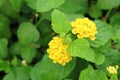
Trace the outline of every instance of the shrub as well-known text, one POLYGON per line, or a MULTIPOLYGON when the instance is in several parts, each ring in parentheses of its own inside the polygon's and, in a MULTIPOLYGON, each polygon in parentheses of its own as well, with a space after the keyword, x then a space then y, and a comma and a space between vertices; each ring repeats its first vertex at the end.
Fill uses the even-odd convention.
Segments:
POLYGON ((120 76, 119 66, 120 66, 120 20, 120 0, 0 0, 0 79, 5 80, 118 80, 120 76))

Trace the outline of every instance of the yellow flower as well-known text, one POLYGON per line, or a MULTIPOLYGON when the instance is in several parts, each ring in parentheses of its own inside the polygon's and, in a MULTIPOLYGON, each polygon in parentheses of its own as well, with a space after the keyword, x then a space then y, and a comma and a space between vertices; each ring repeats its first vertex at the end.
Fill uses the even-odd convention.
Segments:
POLYGON ((64 65, 70 61, 72 60, 72 58, 68 52, 66 52, 66 50, 68 46, 68 45, 63 44, 63 39, 59 37, 55 36, 57 37, 55 37, 50 41, 48 45, 49 45, 49 49, 48 47, 47 51, 49 55, 49 58, 53 60, 54 63, 58 63, 62 65, 64 65))
POLYGON ((109 66, 107 67, 107 71, 111 74, 117 74, 117 69, 119 68, 117 64, 114 68, 114 66, 109 66))
POLYGON ((88 37, 92 40, 95 40, 96 37, 95 36, 97 32, 96 26, 95 23, 87 18, 77 18, 76 20, 71 22, 71 26, 73 27, 72 32, 73 34, 77 34, 77 37, 80 38, 88 37))

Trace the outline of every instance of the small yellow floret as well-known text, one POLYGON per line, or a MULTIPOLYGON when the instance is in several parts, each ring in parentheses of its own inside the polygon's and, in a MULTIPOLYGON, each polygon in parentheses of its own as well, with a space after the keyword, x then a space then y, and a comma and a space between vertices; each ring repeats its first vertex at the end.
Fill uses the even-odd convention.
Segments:
POLYGON ((77 34, 77 37, 80 38, 88 37, 92 40, 95 40, 95 36, 97 32, 96 26, 95 23, 87 18, 77 18, 76 20, 71 22, 71 26, 73 27, 72 32, 73 34, 77 34))
POLYGON ((68 46, 69 45, 65 45, 62 43, 63 39, 59 37, 55 36, 57 37, 55 37, 50 41, 48 45, 49 45, 49 49, 48 47, 47 51, 49 55, 49 58, 53 60, 54 63, 58 63, 62 65, 64 65, 70 61, 71 59, 72 61, 72 58, 70 54, 66 52, 66 50, 68 46))
POLYGON ((116 67, 112 66, 107 67, 107 71, 111 74, 117 74, 117 69, 119 68, 118 65, 114 66, 116 67))

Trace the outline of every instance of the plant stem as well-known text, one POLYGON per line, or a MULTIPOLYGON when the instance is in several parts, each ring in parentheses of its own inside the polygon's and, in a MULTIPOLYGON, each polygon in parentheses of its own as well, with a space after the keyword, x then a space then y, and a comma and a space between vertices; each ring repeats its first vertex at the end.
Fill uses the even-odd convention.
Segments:
POLYGON ((38 22, 36 22, 36 28, 44 19, 42 16, 41 20, 40 18, 38 22))
POLYGON ((108 21, 107 20, 110 14, 112 9, 111 9, 109 10, 108 10, 104 18, 103 19, 104 21, 108 21))

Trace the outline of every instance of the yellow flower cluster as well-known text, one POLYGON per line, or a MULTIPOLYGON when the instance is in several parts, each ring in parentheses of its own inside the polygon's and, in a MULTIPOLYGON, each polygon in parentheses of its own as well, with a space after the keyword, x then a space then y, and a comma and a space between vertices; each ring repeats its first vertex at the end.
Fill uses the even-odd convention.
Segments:
POLYGON ((92 40, 95 40, 95 36, 97 32, 96 26, 95 23, 87 18, 77 18, 76 20, 71 22, 71 26, 73 27, 72 32, 73 34, 77 34, 77 37, 80 38, 88 37, 92 40))
POLYGON ((52 38, 54 39, 50 41, 48 45, 49 45, 49 49, 48 47, 47 51, 49 55, 49 58, 53 60, 54 63, 58 63, 62 65, 64 65, 70 61, 71 59, 72 61, 72 58, 69 53, 66 52, 66 50, 68 46, 69 45, 64 45, 63 43, 63 39, 59 37, 55 36, 57 37, 52 38))
POLYGON ((107 71, 111 74, 117 74, 117 69, 119 68, 118 65, 114 66, 116 67, 112 66, 107 67, 107 71))

